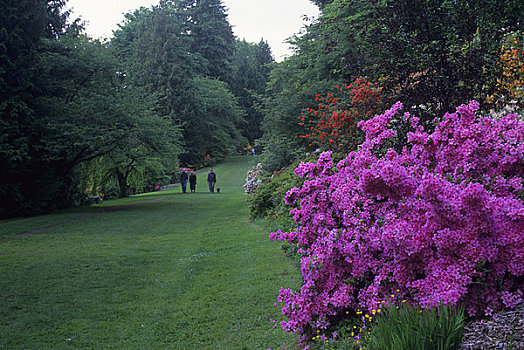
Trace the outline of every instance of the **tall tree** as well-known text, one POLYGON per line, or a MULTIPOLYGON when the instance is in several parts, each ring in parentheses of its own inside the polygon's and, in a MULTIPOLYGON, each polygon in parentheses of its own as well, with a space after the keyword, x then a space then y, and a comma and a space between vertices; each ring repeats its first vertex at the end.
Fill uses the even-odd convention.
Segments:
MULTIPOLYGON (((169 150, 176 156, 176 145, 180 138, 178 131, 171 121, 158 115, 154 108, 155 100, 150 98, 143 89, 127 83, 128 78, 118 71, 118 66, 107 45, 83 36, 66 36, 53 42, 54 50, 49 50, 42 60, 39 77, 42 81, 43 93, 38 100, 38 117, 34 124, 40 132, 39 137, 32 142, 41 154, 39 160, 46 168, 45 176, 41 176, 34 182, 41 183, 39 192, 54 186, 77 185, 75 181, 69 180, 75 174, 74 170, 79 164, 101 157, 119 153, 133 156, 136 163, 147 157, 163 155, 169 150), (60 179, 68 180, 64 183, 60 179)), ((47 191, 45 195, 56 203, 58 200, 47 191)), ((63 205, 67 205, 67 197, 63 195, 63 205)))
POLYGON ((231 61, 235 48, 235 38, 231 26, 228 21, 226 10, 221 0, 181 0, 177 2, 178 12, 185 24, 185 29, 192 39, 192 51, 199 54, 204 60, 200 73, 205 76, 219 79, 225 82, 230 82, 232 72, 231 61))
MULTIPOLYGON (((207 18, 200 13, 202 4, 185 4, 190 7, 176 7, 177 2, 164 0, 150 9, 143 8, 131 14, 126 15, 126 21, 115 34, 112 44, 121 59, 122 69, 129 78, 130 83, 144 88, 157 98, 157 110, 160 115, 166 116, 181 127, 184 138, 184 151, 180 159, 185 164, 200 165, 205 157, 223 157, 227 152, 236 148, 242 137, 238 129, 242 123, 242 111, 239 107, 235 97, 230 91, 227 84, 213 77, 202 77, 207 73, 200 68, 207 67, 210 61, 197 50, 193 52, 197 32, 201 33, 195 24, 203 22, 205 30, 207 24, 196 18, 207 18), (186 22, 182 22, 180 11, 185 11, 182 16, 186 22), (195 26, 190 31, 188 25, 195 26)), ((218 68, 220 59, 216 60, 214 68, 218 68)))
POLYGON ((191 118, 186 120, 184 127, 184 136, 187 147, 186 152, 180 156, 183 163, 195 166, 202 165, 210 158, 214 160, 223 158, 230 152, 240 149, 247 141, 240 133, 244 123, 242 110, 239 106, 236 98, 225 83, 219 80, 205 77, 196 77, 193 82, 194 86, 192 90, 195 94, 191 118))
POLYGON ((0 176, 0 217, 16 212, 30 209, 31 203, 27 203, 25 199, 31 190, 26 185, 31 183, 34 176, 40 173, 40 169, 34 169, 32 160, 39 155, 32 142, 38 131, 34 129, 36 99, 41 93, 41 87, 35 82, 42 50, 46 47, 44 39, 52 39, 64 32, 67 13, 61 12, 65 1, 50 0, 46 1, 38 0, 22 0, 18 1, 0 1, 0 11, 2 15, 0 23, 0 166, 2 170, 0 176))
POLYGON ((267 83, 269 78, 270 64, 274 62, 270 48, 266 41, 261 40, 258 44, 249 43, 244 40, 236 42, 236 49, 232 59, 233 67, 233 75, 230 84, 232 92, 237 96, 240 106, 245 112, 245 118, 246 122, 242 130, 243 135, 252 143, 262 136, 261 128, 262 112, 256 106, 266 94, 267 83))
POLYGON ((190 87, 199 59, 198 55, 191 53, 191 40, 185 33, 179 20, 175 13, 175 8, 171 2, 162 0, 159 5, 150 9, 142 8, 126 15, 124 22, 114 34, 111 44, 120 60, 122 68, 128 78, 130 84, 144 88, 158 98, 157 108, 159 113, 179 122, 184 119, 188 108, 187 98, 191 94, 190 87))

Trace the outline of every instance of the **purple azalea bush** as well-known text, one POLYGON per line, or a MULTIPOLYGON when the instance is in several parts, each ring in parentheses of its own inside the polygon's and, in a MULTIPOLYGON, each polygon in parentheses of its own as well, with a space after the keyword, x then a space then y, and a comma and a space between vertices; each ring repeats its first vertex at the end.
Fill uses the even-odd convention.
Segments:
POLYGON ((444 116, 432 132, 425 131, 418 119, 406 113, 401 117, 402 103, 397 103, 383 114, 358 124, 367 136, 360 149, 351 153, 335 166, 329 152, 322 153, 316 163, 302 163, 294 172, 305 179, 304 186, 288 191, 285 202, 295 207, 290 211, 299 227, 295 232, 273 232, 269 239, 287 241, 299 246, 303 284, 300 290, 281 289, 278 299, 282 304, 282 314, 288 318, 280 323, 285 330, 305 334, 313 329, 326 328, 334 320, 348 313, 354 315, 357 309, 373 310, 385 299, 393 296, 427 308, 444 303, 451 305, 464 303, 470 315, 486 314, 504 307, 513 307, 524 299, 524 125, 514 113, 499 119, 475 116, 479 106, 475 100, 444 116), (390 126, 395 117, 400 117, 411 126, 406 145, 400 153, 386 147, 397 134, 390 126))

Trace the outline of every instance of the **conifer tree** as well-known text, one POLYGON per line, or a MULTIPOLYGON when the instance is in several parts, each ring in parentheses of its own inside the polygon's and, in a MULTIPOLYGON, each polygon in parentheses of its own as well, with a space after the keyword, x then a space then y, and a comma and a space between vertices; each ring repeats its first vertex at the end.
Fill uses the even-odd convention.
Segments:
POLYGON ((228 21, 226 10, 221 0, 183 0, 177 3, 179 15, 185 25, 185 29, 192 39, 192 52, 200 54, 204 61, 200 74, 221 80, 229 83, 231 79, 231 59, 235 49, 235 38, 231 26, 228 21))

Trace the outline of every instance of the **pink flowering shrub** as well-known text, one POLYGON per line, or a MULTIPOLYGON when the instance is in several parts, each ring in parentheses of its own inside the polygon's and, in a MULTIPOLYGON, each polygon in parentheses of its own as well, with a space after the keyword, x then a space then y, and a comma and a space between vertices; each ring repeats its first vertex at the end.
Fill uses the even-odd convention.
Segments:
POLYGON ((313 329, 323 328, 347 314, 354 315, 357 308, 372 310, 386 297, 393 296, 426 307, 442 304, 465 303, 470 315, 485 313, 522 302, 524 287, 524 123, 519 121, 517 115, 508 115, 498 120, 488 117, 477 117, 478 102, 473 101, 456 109, 455 113, 445 115, 431 133, 425 131, 416 118, 406 113, 400 117, 401 104, 397 103, 383 114, 358 124, 367 135, 359 151, 353 152, 334 166, 330 152, 323 152, 316 163, 302 163, 294 172, 305 179, 304 186, 288 191, 285 201, 295 207, 290 211, 299 228, 294 232, 273 232, 269 238, 297 244, 302 255, 301 262, 303 285, 299 291, 281 288, 278 300, 283 303, 282 313, 289 319, 280 323, 285 330, 306 334, 313 329), (394 118, 401 118, 413 128, 407 135, 407 144, 400 153, 388 148, 397 132, 388 126, 394 118))

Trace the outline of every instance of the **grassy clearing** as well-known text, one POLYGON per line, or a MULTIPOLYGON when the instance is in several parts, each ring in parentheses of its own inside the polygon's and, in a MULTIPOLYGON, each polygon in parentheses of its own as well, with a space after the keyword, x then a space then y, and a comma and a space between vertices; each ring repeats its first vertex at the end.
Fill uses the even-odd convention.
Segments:
POLYGON ((255 349, 280 348, 283 342, 293 343, 296 338, 271 325, 269 318, 278 319, 279 309, 273 305, 280 286, 299 286, 299 274, 292 262, 283 257, 278 245, 268 240, 266 231, 248 220, 248 209, 241 186, 253 158, 239 156, 215 167, 222 194, 207 194, 206 171, 199 173, 196 194, 182 194, 179 188, 116 201, 107 201, 100 205, 80 210, 72 210, 39 217, 0 221, 0 239, 48 227, 54 228, 21 239, 0 241, 0 348, 19 349, 194 349, 255 349), (92 214, 98 215, 78 221, 71 220, 92 214))

